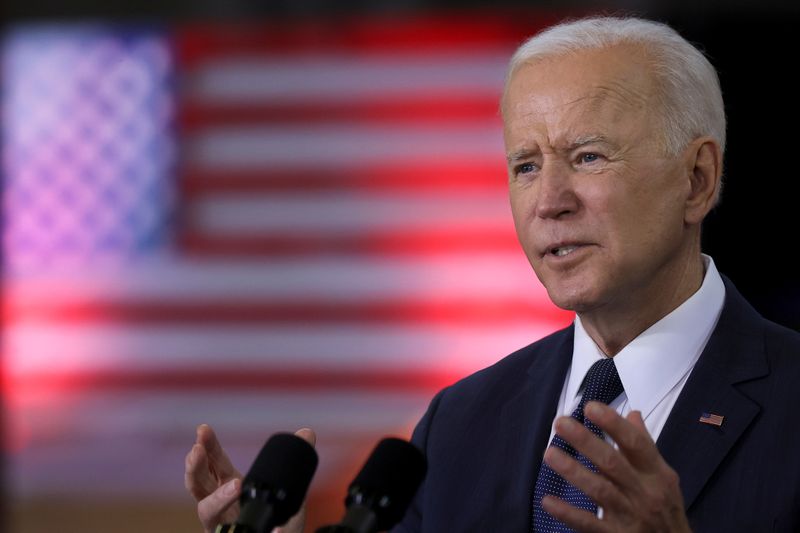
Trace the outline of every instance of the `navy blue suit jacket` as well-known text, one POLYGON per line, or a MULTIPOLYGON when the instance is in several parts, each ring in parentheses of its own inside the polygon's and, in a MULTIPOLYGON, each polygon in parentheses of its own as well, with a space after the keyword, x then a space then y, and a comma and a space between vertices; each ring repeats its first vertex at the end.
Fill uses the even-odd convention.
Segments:
MULTIPOLYGON (((660 452, 679 475, 687 514, 694 532, 737 532, 800 531, 800 340, 800 334, 767 321, 750 306, 726 278, 726 300, 719 322, 679 397, 657 442, 660 452), (725 416, 721 428, 698 422, 703 411, 725 416)), ((532 493, 572 353, 573 327, 568 327, 506 357, 494 365, 464 379, 437 394, 411 438, 428 457, 429 470, 424 483, 396 532, 530 532, 532 493)))

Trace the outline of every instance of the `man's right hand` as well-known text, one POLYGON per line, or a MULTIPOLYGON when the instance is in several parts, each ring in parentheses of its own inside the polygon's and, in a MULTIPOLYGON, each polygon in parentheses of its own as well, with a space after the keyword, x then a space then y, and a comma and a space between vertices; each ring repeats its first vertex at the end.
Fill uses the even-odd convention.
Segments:
MULTIPOLYGON (((185 486, 197 502, 197 515, 206 533, 213 533, 220 523, 234 523, 239 513, 238 499, 240 495, 242 475, 233 465, 218 440, 212 428, 205 424, 198 426, 196 442, 186 456, 185 465, 185 486)), ((305 504, 297 514, 283 527, 276 530, 282 533, 302 533, 305 521, 305 504)), ((316 438, 314 432, 309 429, 301 429, 295 433, 314 446, 316 438)))

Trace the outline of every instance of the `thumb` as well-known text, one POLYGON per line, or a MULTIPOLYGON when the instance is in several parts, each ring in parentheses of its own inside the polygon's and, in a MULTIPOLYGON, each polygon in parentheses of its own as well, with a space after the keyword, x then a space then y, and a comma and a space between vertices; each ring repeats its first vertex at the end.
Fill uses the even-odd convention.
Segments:
POLYGON ((214 530, 218 524, 223 523, 233 522, 238 515, 238 505, 237 501, 241 491, 241 479, 233 479, 220 487, 205 498, 199 501, 197 507, 198 516, 206 532, 210 532, 214 530))

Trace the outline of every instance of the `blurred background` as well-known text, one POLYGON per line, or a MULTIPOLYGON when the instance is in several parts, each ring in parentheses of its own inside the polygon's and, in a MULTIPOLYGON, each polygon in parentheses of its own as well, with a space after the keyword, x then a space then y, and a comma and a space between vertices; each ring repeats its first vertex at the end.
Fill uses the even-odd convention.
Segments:
POLYGON ((525 37, 562 18, 592 13, 637 14, 667 21, 705 50, 719 69, 730 123, 724 197, 706 225, 705 248, 765 317, 800 330, 800 283, 795 256, 794 137, 788 134, 799 118, 791 77, 799 12, 778 2, 670 2, 508 2, 396 1, 358 2, 222 0, 142 2, 81 0, 57 5, 8 1, 2 40, 2 318, 3 488, 0 530, 17 532, 198 531, 193 502, 183 488, 183 463, 199 422, 213 425, 238 467, 245 471, 270 433, 313 426, 322 463, 312 486, 308 529, 339 519, 346 487, 380 436, 408 436, 436 390, 569 323, 573 316, 552 306, 516 243, 506 195, 503 146, 497 103, 509 54, 525 37))

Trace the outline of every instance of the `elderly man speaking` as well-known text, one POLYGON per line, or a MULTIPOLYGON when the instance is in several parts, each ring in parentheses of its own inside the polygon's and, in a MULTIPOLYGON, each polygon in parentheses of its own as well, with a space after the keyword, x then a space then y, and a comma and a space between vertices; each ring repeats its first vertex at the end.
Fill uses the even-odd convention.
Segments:
MULTIPOLYGON (((397 532, 708 531, 800 531, 800 414, 792 395, 800 386, 800 335, 762 319, 701 251, 701 224, 720 195, 725 132, 724 108, 716 72, 705 56, 668 26, 640 19, 591 18, 554 26, 524 43, 512 57, 502 102, 511 205, 518 237, 535 273, 556 305, 577 312, 574 324, 516 352, 438 393, 411 439, 425 452, 430 467, 426 478, 397 532)), ((210 427, 200 426, 197 443, 187 457, 187 487, 198 500, 198 513, 207 531, 230 513, 241 486, 210 427)), ((284 530, 301 531, 301 516, 284 530)))

